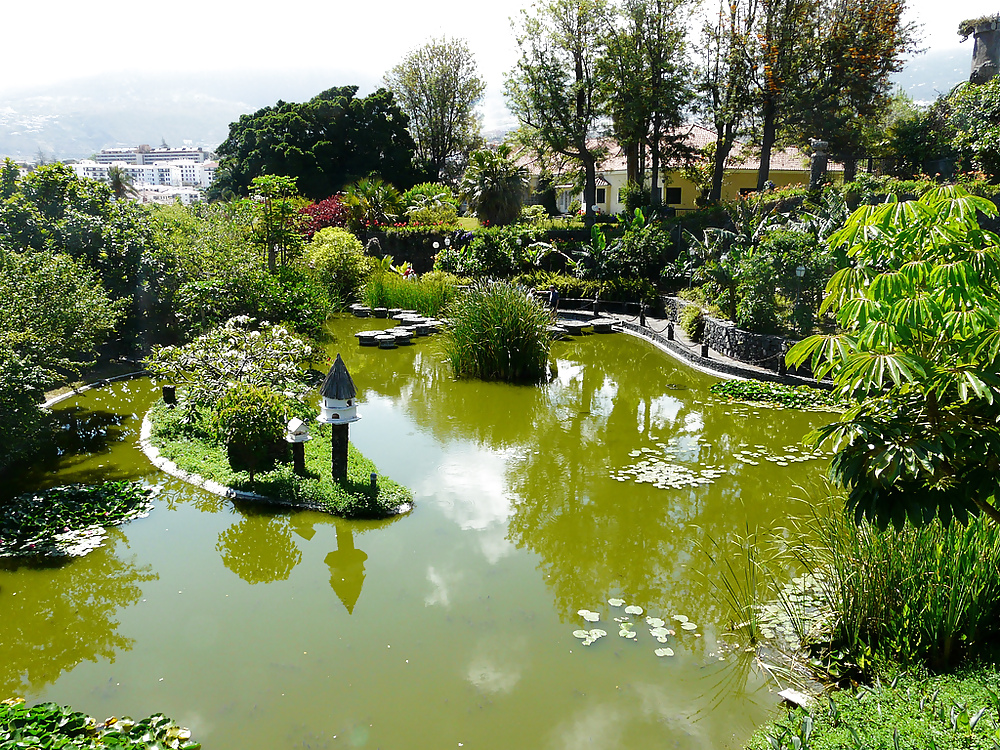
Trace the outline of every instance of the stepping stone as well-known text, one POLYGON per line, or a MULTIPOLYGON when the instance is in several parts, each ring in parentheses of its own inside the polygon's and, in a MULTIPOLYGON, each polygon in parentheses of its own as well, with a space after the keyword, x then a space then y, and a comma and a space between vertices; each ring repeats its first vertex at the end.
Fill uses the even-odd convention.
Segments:
POLYGON ((379 318, 387 318, 388 314, 388 309, 384 307, 377 307, 372 310, 374 317, 379 318))
POLYGON ((573 320, 564 320, 559 323, 570 335, 584 335, 584 329, 590 326, 589 322, 573 320))
POLYGON ((358 341, 361 346, 375 346, 378 344, 377 337, 383 333, 382 331, 363 331, 355 334, 358 341))
POLYGON ((386 349, 392 349, 397 347, 396 341, 393 335, 382 332, 376 338, 379 348, 386 349))
POLYGON ((566 338, 568 334, 568 330, 560 325, 547 325, 547 330, 554 340, 561 340, 566 338))
POLYGON ((352 305, 352 311, 355 316, 363 318, 370 317, 372 313, 371 308, 361 305, 352 305))
POLYGON ((614 331, 613 327, 613 321, 608 319, 594 319, 590 321, 595 333, 611 333, 614 331))
POLYGON ((412 332, 408 329, 401 329, 397 328, 392 331, 392 335, 397 345, 407 345, 411 344, 411 340, 412 332))

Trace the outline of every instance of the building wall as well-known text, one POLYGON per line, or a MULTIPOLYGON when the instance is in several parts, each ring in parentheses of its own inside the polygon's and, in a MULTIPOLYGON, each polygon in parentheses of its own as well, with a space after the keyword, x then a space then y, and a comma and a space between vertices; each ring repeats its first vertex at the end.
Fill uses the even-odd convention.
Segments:
MULTIPOLYGON (((680 210, 691 210, 697 208, 696 200, 700 197, 700 192, 696 185, 678 172, 668 172, 661 187, 664 204, 680 210)), ((596 203, 600 215, 613 215, 625 210, 620 197, 627 180, 625 171, 601 173, 610 186, 604 189, 604 200, 596 203)), ((757 184, 757 171, 732 169, 726 171, 723 181, 722 201, 736 201, 743 191, 754 191, 757 184)), ((795 185, 808 186, 810 176, 808 168, 804 167, 800 170, 770 170, 770 180, 779 188, 795 185)), ((570 190, 560 191, 557 195, 557 206, 565 212, 573 199, 583 202, 583 193, 570 190)), ((838 181, 842 178, 842 173, 832 171, 829 176, 838 181)), ((598 188, 598 199, 602 196, 598 188)))

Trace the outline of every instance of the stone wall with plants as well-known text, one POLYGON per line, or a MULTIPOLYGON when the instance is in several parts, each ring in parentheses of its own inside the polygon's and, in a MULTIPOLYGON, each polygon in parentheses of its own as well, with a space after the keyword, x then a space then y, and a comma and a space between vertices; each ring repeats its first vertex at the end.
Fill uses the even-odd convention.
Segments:
MULTIPOLYGON (((707 343, 711 349, 730 358, 769 369, 777 370, 779 359, 785 351, 786 339, 780 336, 759 334, 737 328, 734 323, 703 315, 704 329, 697 343, 707 343)), ((690 307, 697 308, 695 304, 676 297, 665 296, 663 300, 666 319, 680 324, 684 308, 690 307)))

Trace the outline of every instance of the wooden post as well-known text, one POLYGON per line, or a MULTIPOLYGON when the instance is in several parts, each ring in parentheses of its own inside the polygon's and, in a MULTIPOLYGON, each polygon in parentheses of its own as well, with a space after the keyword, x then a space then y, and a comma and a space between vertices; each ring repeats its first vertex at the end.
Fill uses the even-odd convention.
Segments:
POLYGON ((172 406, 176 404, 176 385, 162 385, 162 397, 164 402, 168 405, 172 406))
POLYGON ((306 476, 304 450, 304 443, 300 442, 295 442, 291 443, 293 462, 293 470, 296 475, 301 476, 306 476))
POLYGON ((345 424, 333 424, 331 437, 332 451, 332 478, 335 480, 342 480, 347 478, 348 435, 349 425, 345 424))

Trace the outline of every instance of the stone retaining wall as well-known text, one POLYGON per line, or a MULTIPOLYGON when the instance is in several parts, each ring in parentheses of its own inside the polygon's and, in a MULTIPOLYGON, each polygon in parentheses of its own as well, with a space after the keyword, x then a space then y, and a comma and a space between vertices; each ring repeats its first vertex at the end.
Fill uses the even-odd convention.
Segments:
MULTIPOLYGON (((740 329, 730 321, 724 321, 705 315, 705 330, 703 342, 708 344, 711 349, 729 358, 777 372, 780 357, 784 356, 785 350, 796 342, 780 336, 759 334, 740 329)), ((694 304, 676 297, 663 297, 666 319, 679 324, 683 309, 694 304)), ((800 372, 799 375, 808 376, 808 373, 800 372)))

